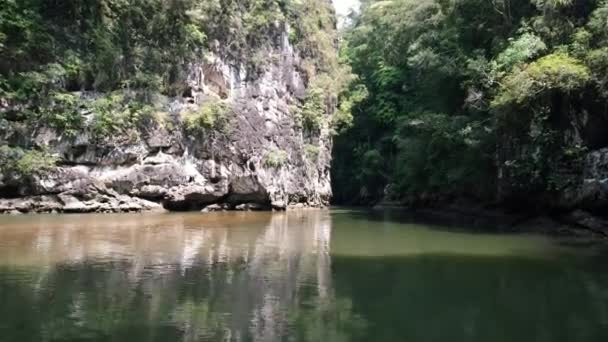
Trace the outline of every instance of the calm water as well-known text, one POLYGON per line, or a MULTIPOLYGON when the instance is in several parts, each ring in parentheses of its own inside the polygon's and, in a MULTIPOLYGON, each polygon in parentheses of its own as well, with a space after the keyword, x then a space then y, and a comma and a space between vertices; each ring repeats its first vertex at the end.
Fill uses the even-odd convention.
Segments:
POLYGON ((371 341, 477 341, 481 342, 568 341, 608 341, 608 254, 599 246, 577 247, 540 237, 484 234, 404 223, 390 215, 339 210, 278 213, 156 214, 101 216, 42 216, 0 217, 0 341, 371 341))

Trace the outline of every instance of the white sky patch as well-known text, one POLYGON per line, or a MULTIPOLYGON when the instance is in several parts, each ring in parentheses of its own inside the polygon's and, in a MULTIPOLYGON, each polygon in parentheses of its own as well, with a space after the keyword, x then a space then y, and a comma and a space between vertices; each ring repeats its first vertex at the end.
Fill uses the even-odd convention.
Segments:
POLYGON ((359 7, 359 0, 333 0, 337 13, 339 16, 343 16, 347 15, 350 11, 352 9, 358 9, 359 7))

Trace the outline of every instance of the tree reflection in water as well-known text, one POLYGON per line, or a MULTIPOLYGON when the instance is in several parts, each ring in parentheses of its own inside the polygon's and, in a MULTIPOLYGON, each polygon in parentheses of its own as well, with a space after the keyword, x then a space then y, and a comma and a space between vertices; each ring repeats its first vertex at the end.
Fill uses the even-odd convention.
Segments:
POLYGON ((66 340, 160 341, 276 341, 298 336, 298 340, 349 340, 339 325, 362 324, 350 313, 351 305, 348 300, 335 300, 331 282, 329 247, 331 234, 330 217, 325 210, 286 214, 256 213, 224 213, 212 214, 44 217, 32 224, 32 219, 15 218, 0 230, 0 244, 0 297, 2 301, 0 331, 8 340, 23 341, 66 340))
POLYGON ((396 341, 591 342, 608 340, 608 249, 603 243, 577 248, 538 236, 485 234, 442 229, 349 211, 334 210, 281 213, 239 213, 91 216, 42 216, 4 217, 0 224, 0 341, 311 341, 357 341, 392 342, 396 341))

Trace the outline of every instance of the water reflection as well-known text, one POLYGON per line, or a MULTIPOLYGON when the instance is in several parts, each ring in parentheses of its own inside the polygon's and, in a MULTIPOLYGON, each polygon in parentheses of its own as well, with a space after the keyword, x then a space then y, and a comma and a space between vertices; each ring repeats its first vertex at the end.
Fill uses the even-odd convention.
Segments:
POLYGON ((30 218, 12 218, 0 228, 0 290, 2 301, 0 329, 4 336, 14 335, 13 340, 67 340, 79 338, 149 341, 253 340, 258 341, 276 341, 288 336, 291 328, 301 316, 296 307, 321 308, 332 300, 329 248, 331 236, 329 214, 323 210, 298 214, 242 213, 196 215, 50 216, 30 218))
POLYGON ((469 234, 462 231, 433 230, 426 226, 377 219, 340 211, 305 211, 285 213, 243 213, 2 217, 0 231, 0 341, 376 341, 603 341, 608 339, 608 266, 603 248, 574 249, 541 237, 509 235, 469 234))

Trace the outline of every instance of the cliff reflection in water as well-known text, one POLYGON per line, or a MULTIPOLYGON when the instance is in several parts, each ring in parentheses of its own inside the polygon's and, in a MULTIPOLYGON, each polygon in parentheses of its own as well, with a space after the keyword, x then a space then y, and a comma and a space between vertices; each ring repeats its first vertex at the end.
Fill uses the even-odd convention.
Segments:
POLYGON ((409 223, 386 214, 344 210, 274 213, 160 214, 101 216, 42 216, 2 217, 0 224, 0 341, 103 341, 124 342, 155 341, 215 341, 392 342, 396 341, 495 342, 531 341, 540 342, 585 342, 608 341, 608 247, 604 244, 587 244, 580 248, 540 236, 471 233, 464 230, 409 223))
MULTIPOLYGON (((214 214, 106 216, 43 216, 33 224, 31 218, 14 218, 0 230, 0 298, 2 302, 0 332, 16 341, 66 340, 86 338, 99 340, 165 341, 238 340, 275 341, 285 338, 295 326, 303 339, 316 340, 322 332, 339 338, 339 332, 328 328, 326 317, 334 310, 349 310, 349 303, 334 300, 331 281, 329 249, 331 228, 329 213, 321 210, 297 214, 243 213, 214 214)), ((342 317, 351 323, 352 317, 342 317)))

